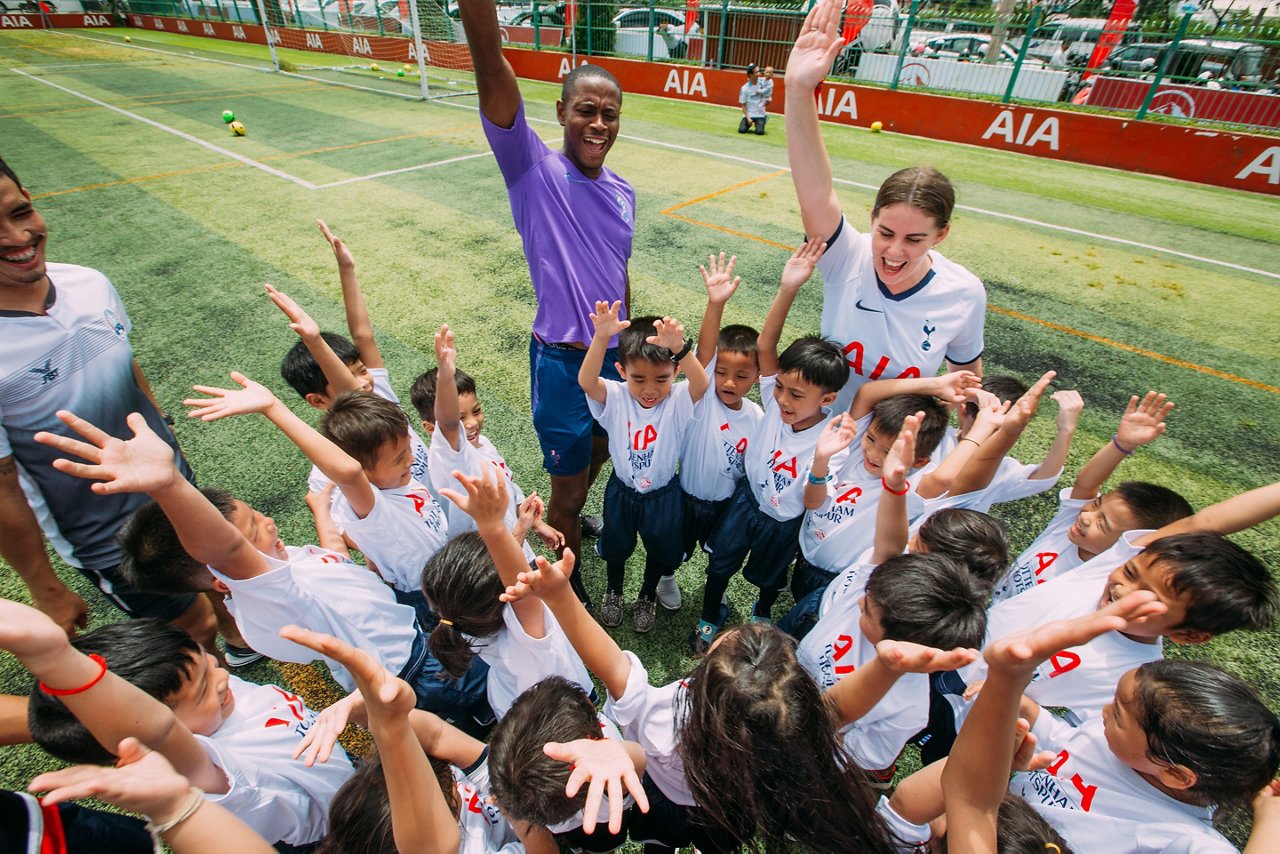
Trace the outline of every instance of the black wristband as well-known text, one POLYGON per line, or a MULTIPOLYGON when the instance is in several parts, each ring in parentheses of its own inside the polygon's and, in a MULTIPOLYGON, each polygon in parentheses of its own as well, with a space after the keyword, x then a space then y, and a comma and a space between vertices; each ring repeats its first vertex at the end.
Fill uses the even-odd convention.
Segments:
POLYGON ((671 358, 672 362, 678 365, 692 350, 694 345, 693 338, 686 339, 685 346, 678 353, 674 353, 671 358))

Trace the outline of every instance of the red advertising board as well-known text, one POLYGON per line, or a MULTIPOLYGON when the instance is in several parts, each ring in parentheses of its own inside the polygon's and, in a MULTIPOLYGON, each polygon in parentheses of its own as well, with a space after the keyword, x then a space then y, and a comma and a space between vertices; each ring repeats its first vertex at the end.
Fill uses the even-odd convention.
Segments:
POLYGON ((0 29, 87 28, 110 27, 115 24, 110 15, 101 13, 52 14, 0 12, 0 29))
MULTIPOLYGON (((1230 122, 1260 127, 1280 128, 1280 95, 1209 88, 1203 85, 1192 86, 1169 83, 1161 85, 1152 99, 1149 111, 1181 118, 1196 118, 1230 122)), ((1151 87, 1150 81, 1134 80, 1103 76, 1096 79, 1086 103, 1091 106, 1137 110, 1151 87)))

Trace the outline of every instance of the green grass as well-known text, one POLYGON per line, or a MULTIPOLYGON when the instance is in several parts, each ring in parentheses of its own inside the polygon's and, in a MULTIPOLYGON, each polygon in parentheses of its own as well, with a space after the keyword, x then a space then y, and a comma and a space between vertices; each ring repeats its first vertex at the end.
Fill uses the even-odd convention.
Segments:
MULTIPOLYGON (((312 223, 322 216, 352 247, 394 386, 405 400, 412 378, 432 364, 431 335, 443 321, 455 328, 462 365, 478 379, 489 434, 527 490, 548 490, 529 415, 527 341, 535 304, 499 172, 487 156, 313 191, 39 82, 46 79, 319 185, 487 152, 472 98, 417 104, 269 73, 265 48, 135 30, 132 50, 115 33, 87 32, 90 40, 52 33, 0 33, 2 154, 24 179, 50 226, 50 259, 99 267, 117 283, 135 325, 132 343, 165 408, 177 412, 192 383, 224 384, 231 368, 265 382, 310 420, 315 416, 278 378, 279 359, 295 339, 260 289, 266 280, 294 295, 327 329, 342 330, 341 295, 330 254, 312 223), (249 128, 246 139, 231 138, 219 116, 230 107, 249 128), (9 70, 36 66, 36 81, 9 70), (253 67, 202 62, 215 58, 253 67)), ((1155 480, 1181 490, 1197 507, 1280 477, 1280 400, 1274 387, 1280 347, 1280 279, 966 209, 959 210, 944 250, 986 281, 991 305, 1236 377, 1227 379, 994 311, 988 314, 986 368, 1032 379, 1048 368, 1059 371, 1058 387, 1081 389, 1087 404, 1067 470, 1071 474, 1109 436, 1129 394, 1160 388, 1178 403, 1165 437, 1123 465, 1122 478, 1155 480)), ((631 271, 636 313, 673 313, 696 325, 705 299, 695 264, 719 249, 737 253, 745 284, 726 312, 726 321, 760 324, 787 253, 754 237, 785 244, 800 240, 800 218, 788 175, 768 177, 679 210, 680 215, 745 237, 664 216, 660 211, 777 171, 787 161, 781 120, 762 138, 741 139, 729 109, 628 95, 621 139, 609 162, 636 187, 639 213, 631 271)), ((836 177, 872 187, 904 164, 932 163, 953 177, 963 205, 1276 272, 1280 239, 1280 202, 1273 198, 989 150, 833 126, 824 132, 836 177)), ((179 421, 178 435, 203 484, 225 486, 275 518, 287 542, 309 542, 313 531, 302 499, 307 463, 260 418, 208 424, 179 421)), ((625 624, 613 634, 647 663, 656 681, 682 674, 691 664, 684 641, 695 622, 702 564, 697 559, 679 572, 687 603, 679 614, 661 613, 654 633, 636 637, 625 624)), ((1275 631, 1227 636, 1203 648, 1169 648, 1169 655, 1206 656, 1255 683, 1273 708, 1280 708, 1275 631)), ((1049 495, 999 509, 1019 550, 1038 532, 1055 508, 1049 495)), ((0 750, 0 783, 15 788, 52 763, 33 747, 0 750)), ((529 114, 553 140, 555 85, 524 82, 529 114)), ((787 336, 817 331, 822 291, 815 282, 800 293, 787 336)), ((1274 568, 1280 563, 1280 525, 1270 523, 1236 538, 1274 568)), ((1054 433, 1049 404, 1016 450, 1024 461, 1044 453, 1054 433)), ((874 191, 841 183, 839 194, 854 224, 865 224, 874 191)), ((11 658, 0 655, 0 692, 24 692, 30 680, 11 658)), ((737 615, 746 615, 752 588, 738 578, 729 592, 737 615)), ((95 625, 119 618, 95 593, 91 596, 95 625)), ((26 598, 18 579, 0 573, 0 595, 26 598)), ((590 589, 602 590, 603 567, 586 558, 590 589)), ((285 679, 271 663, 250 670, 255 679, 285 679)))

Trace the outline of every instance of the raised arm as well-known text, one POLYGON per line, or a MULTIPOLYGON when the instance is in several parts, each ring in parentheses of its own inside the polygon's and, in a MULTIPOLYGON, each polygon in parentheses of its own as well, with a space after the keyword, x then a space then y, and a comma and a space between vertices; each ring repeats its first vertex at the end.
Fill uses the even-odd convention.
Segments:
POLYGON ((904 673, 927 673, 961 668, 974 661, 978 654, 976 650, 959 648, 946 651, 906 642, 884 640, 876 645, 877 657, 841 679, 825 692, 826 697, 835 703, 840 721, 845 725, 855 722, 873 709, 904 673))
POLYGON ((1132 396, 1121 419, 1114 437, 1103 445, 1084 466, 1076 477, 1070 497, 1076 499, 1091 499, 1097 496, 1102 486, 1122 461, 1139 447, 1153 441, 1165 432, 1165 421, 1174 404, 1168 401, 1165 395, 1150 390, 1140 402, 1136 395, 1132 396))
POLYGON ((806 235, 812 239, 824 240, 833 235, 840 222, 841 209, 834 187, 830 162, 822 137, 815 98, 815 93, 843 46, 839 31, 842 4, 833 0, 822 0, 810 10, 789 57, 785 72, 785 117, 788 158, 806 235))
POLYGON ((458 4, 466 39, 473 63, 481 113, 491 122, 501 128, 511 128, 522 101, 516 75, 502 53, 502 37, 493 0, 459 0, 458 4))
POLYGON ((345 539, 332 515, 331 509, 333 492, 336 486, 332 481, 319 491, 308 492, 305 501, 313 516, 317 537, 316 543, 323 548, 349 558, 350 552, 345 539))
POLYGON ((1280 515, 1280 481, 1242 493, 1210 506, 1190 516, 1173 522, 1141 538, 1136 544, 1144 546, 1158 539, 1169 535, 1193 532, 1207 532, 1225 535, 1242 531, 1280 515))
POLYGON ((1034 480, 1041 480, 1056 477, 1062 471, 1073 440, 1079 417, 1084 407, 1084 400, 1077 390, 1058 390, 1050 398, 1058 405, 1055 438, 1050 448, 1036 470, 1030 477, 1034 480))
POLYGON ((828 499, 828 483, 832 480, 833 474, 830 470, 830 462, 833 456, 849 447, 858 434, 852 419, 846 413, 835 416, 824 427, 817 441, 813 458, 803 492, 804 505, 807 510, 818 510, 828 499))
POLYGON ((345 391, 359 390, 361 386, 348 368, 335 353, 322 336, 318 324, 289 296, 267 283, 265 289, 271 300, 289 319, 291 329, 297 333, 324 375, 335 396, 345 391))
POLYGON ((460 406, 456 383, 456 348, 452 332, 447 325, 442 325, 433 338, 437 363, 437 375, 434 411, 436 426, 435 436, 443 437, 455 452, 461 450, 461 443, 467 440, 462 431, 460 406))
POLYGON ((604 301, 596 301, 596 311, 589 315, 594 327, 593 338, 581 365, 578 378, 579 385, 587 396, 599 403, 604 404, 607 398, 607 386, 601 375, 604 360, 608 347, 609 340, 616 334, 630 325, 630 320, 619 320, 620 301, 616 301, 611 305, 604 301))
POLYGON ((934 396, 949 404, 959 404, 967 400, 968 390, 981 388, 981 377, 969 371, 959 371, 928 377, 877 380, 864 383, 855 394, 850 411, 855 420, 865 417, 882 400, 901 394, 924 394, 934 396))
POLYGON ((385 366, 375 339, 364 296, 356 276, 356 265, 353 254, 343 241, 332 233, 323 219, 317 219, 317 225, 333 251, 339 272, 349 333, 362 361, 366 368, 377 369, 385 366))
POLYGON ((698 265, 703 278, 708 297, 707 304, 699 330, 696 351, 699 362, 705 366, 709 363, 717 351, 719 334, 722 324, 724 306, 740 284, 741 277, 733 275, 737 256, 731 256, 726 263, 724 251, 717 255, 711 254, 707 266, 698 265))
POLYGON ((769 309, 758 338, 758 356, 761 376, 776 376, 778 369, 778 347, 784 325, 799 289, 810 278, 818 260, 828 245, 820 238, 811 238, 798 247, 784 266, 778 291, 769 309))
MULTIPOLYGON (((937 466, 922 476, 916 486, 916 493, 925 499, 936 498, 948 492, 954 492, 954 482, 999 430, 1010 406, 1009 402, 1002 403, 993 395, 986 395, 989 401, 980 407, 978 415, 967 433, 937 466)), ((999 461, 995 460, 994 466, 998 467, 999 461)))
MULTIPOLYGON (((1044 392, 1056 374, 1055 370, 1044 373, 1035 385, 1010 406, 995 431, 986 436, 975 434, 976 421, 964 438, 978 445, 971 458, 953 477, 948 489, 952 495, 961 495, 984 489, 990 484, 1003 460, 1017 442, 1037 410, 1044 392)), ((973 392, 980 413, 989 407, 994 396, 977 388, 973 392)), ((1062 452, 1065 458, 1065 448, 1069 446, 1069 439, 1062 452)))
MULTIPOLYGON (((646 338, 647 343, 667 348, 674 356, 684 349, 686 342, 683 325, 671 317, 663 317, 655 322, 655 335, 646 338)), ((692 402, 697 403, 706 392, 709 384, 708 376, 703 365, 698 359, 696 354, 691 348, 677 364, 677 369, 683 371, 689 384, 689 395, 692 402)))
POLYGON ((915 458, 915 436, 923 416, 922 412, 904 418, 902 427, 882 465, 882 485, 884 489, 877 506, 877 518, 872 563, 878 565, 896 555, 902 554, 909 540, 909 522, 907 512, 907 495, 911 489, 907 477, 915 458))

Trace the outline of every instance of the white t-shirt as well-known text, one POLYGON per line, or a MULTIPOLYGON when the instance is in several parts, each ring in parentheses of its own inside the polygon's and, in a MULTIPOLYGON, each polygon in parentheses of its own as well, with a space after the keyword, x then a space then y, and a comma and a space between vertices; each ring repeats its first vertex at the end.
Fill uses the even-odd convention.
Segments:
POLYGON ((929 253, 933 267, 922 282, 903 294, 891 295, 878 281, 874 268, 870 233, 858 233, 845 218, 818 263, 825 284, 821 328, 822 336, 836 342, 844 351, 851 370, 850 379, 833 406, 834 411, 847 411, 857 389, 868 380, 931 376, 937 373, 945 358, 956 364, 968 364, 983 355, 986 294, 980 279, 934 250, 929 253))
MULTIPOLYGON (((836 591, 824 597, 825 606, 818 621, 797 647, 797 659, 824 692, 856 669, 876 659, 876 650, 860 629, 861 610, 858 603, 863 594, 866 575, 860 575, 864 582, 844 584, 840 578, 828 588, 836 591)), ((863 717, 844 728, 843 733, 846 745, 863 768, 884 769, 893 764, 908 740, 928 724, 929 684, 926 674, 903 674, 877 704, 863 717)), ((856 572, 846 574, 845 582, 860 576, 856 572)))
POLYGON ((1080 512, 1093 499, 1075 499, 1070 497, 1072 486, 1060 490, 1059 510, 1048 525, 1026 550, 1015 559, 1007 573, 997 584, 993 592, 993 601, 1000 602, 1018 595, 1080 566, 1084 563, 1077 547, 1068 540, 1068 531, 1079 517, 1080 512))
POLYGON ((1063 726, 1066 738, 1055 743, 1041 742, 1041 749, 1059 751, 1056 761, 1045 771, 1015 773, 1009 789, 1024 798, 1067 839, 1074 851, 1125 854, 1171 854, 1175 852, 1195 852, 1199 854, 1230 854, 1237 851, 1212 825, 1212 809, 1183 803, 1161 792, 1116 757, 1108 747, 1100 717, 1074 729, 1063 726))
POLYGON ((505 819, 496 805, 489 803, 490 786, 487 762, 488 752, 486 748, 483 758, 469 770, 463 771, 455 766, 451 767, 460 803, 459 825, 461 832, 459 854, 516 854, 525 850, 515 831, 505 819))
POLYGON ((495 715, 501 720, 519 695, 547 677, 559 675, 576 683, 587 693, 593 689, 593 683, 583 663, 546 605, 542 604, 545 635, 536 639, 527 634, 509 603, 502 609, 505 628, 490 638, 469 638, 473 648, 491 668, 487 682, 487 696, 495 715))
POLYGON ((863 595, 869 576, 876 566, 872 561, 874 548, 868 548, 852 562, 850 566, 827 586, 821 599, 818 612, 819 618, 841 602, 855 601, 863 595))
MULTIPOLYGON (((775 376, 761 376, 760 393, 764 402, 763 415, 750 438, 746 451, 745 470, 752 492, 761 511, 780 521, 794 519, 805 512, 803 494, 818 440, 830 414, 823 408, 821 418, 811 427, 799 432, 782 421, 777 403, 774 398, 775 376)), ((833 456, 831 463, 832 470, 843 461, 845 451, 833 456)))
MULTIPOLYGON (((213 575, 231 589, 226 604, 249 646, 277 661, 309 663, 317 658, 315 651, 279 637, 278 631, 291 623, 339 638, 371 655, 392 673, 398 674, 408 661, 418 629, 413 608, 396 602, 390 588, 375 574, 354 564, 347 558, 310 544, 304 547, 287 547, 289 561, 281 561, 263 554, 270 571, 250 579, 237 580, 210 568, 213 575)), ((338 662, 325 658, 335 680, 349 692, 355 690, 355 680, 338 662)))
MULTIPOLYGON (((875 544, 878 505, 883 492, 880 475, 868 472, 865 466, 861 443, 873 417, 869 414, 856 422, 857 434, 847 451, 841 453, 839 468, 834 457, 830 469, 835 477, 825 486, 826 498, 820 508, 808 510, 799 537, 802 555, 815 567, 830 572, 838 572, 848 567, 855 558, 875 544)), ((906 496, 908 520, 919 514, 924 510, 924 501, 912 491, 906 496)))
POLYGON ((615 475, 625 484, 637 492, 645 493, 665 486, 674 477, 685 435, 693 416, 693 406, 687 381, 674 384, 669 396, 647 410, 629 393, 625 383, 605 379, 606 401, 602 404, 587 396, 587 403, 592 415, 608 434, 608 443, 615 475))
MULTIPOLYGON (((1162 657, 1162 642, 1144 643, 1114 631, 1103 634, 1086 644, 1060 651, 1036 668, 1025 694, 1042 706, 1067 708, 1081 719, 1098 714, 1104 705, 1111 702, 1119 679, 1128 670, 1162 657)), ((1141 552, 1132 542, 1152 532, 1148 530, 1127 531, 1112 548, 1089 561, 1074 571, 993 606, 988 613, 988 641, 1042 625, 1053 620, 1076 618, 1097 610, 1107 587, 1107 579, 1111 572, 1141 552)), ((986 676, 986 663, 980 659, 958 672, 968 685, 986 676)))
POLYGON ((646 756, 646 772, 666 797, 681 806, 696 806, 685 777, 683 761, 678 752, 677 705, 687 702, 684 682, 675 682, 659 688, 649 685, 647 670, 636 656, 628 650, 626 654, 631 666, 623 698, 608 697, 604 713, 618 723, 625 738, 640 744, 646 756))
POLYGON ((745 474, 744 460, 750 437, 761 420, 763 412, 760 406, 753 401, 743 398, 741 408, 736 411, 727 407, 714 391, 714 376, 716 361, 714 357, 705 369, 713 384, 693 408, 693 420, 686 434, 680 460, 681 488, 693 497, 708 501, 717 501, 731 497, 739 481, 745 474))
POLYGON ((448 538, 448 524, 440 504, 424 485, 412 478, 405 486, 383 490, 374 488, 375 500, 373 509, 364 519, 359 518, 344 495, 336 491, 332 507, 335 522, 343 532, 350 536, 359 550, 376 565, 379 574, 397 589, 406 592, 420 592, 423 568, 430 557, 444 546, 448 538))
MULTIPOLYGON (((446 439, 438 433, 434 434, 429 449, 432 476, 431 485, 437 495, 445 488, 465 493, 465 489, 453 476, 454 470, 470 476, 482 476, 486 465, 496 466, 506 479, 509 501, 504 520, 507 529, 513 529, 517 521, 518 505, 525 500, 525 495, 516 482, 510 469, 492 442, 482 435, 478 437, 478 446, 467 441, 463 432, 459 430, 459 449, 455 451, 446 439)), ((449 518, 448 536, 451 538, 477 529, 475 521, 466 513, 456 508, 449 518)), ((526 541, 521 543, 527 561, 533 561, 534 555, 526 541)), ((440 505, 451 504, 447 498, 440 498, 440 505)))
POLYGON ((228 687, 236 702, 233 711, 211 736, 195 735, 214 765, 224 771, 230 787, 226 793, 205 797, 231 811, 265 839, 297 845, 315 842, 328 832, 328 807, 337 790, 354 771, 345 751, 337 745, 329 761, 309 767, 291 755, 318 715, 306 706, 301 697, 274 685, 255 685, 231 675, 228 687))
MULTIPOLYGON (((411 470, 412 477, 422 483, 430 483, 427 447, 411 424, 408 429, 413 459, 411 470)), ((391 387, 388 370, 384 368, 369 368, 368 372, 373 382, 372 392, 382 398, 399 405, 401 401, 391 387)), ((330 481, 314 464, 308 478, 308 490, 313 492, 323 490, 330 481)))

